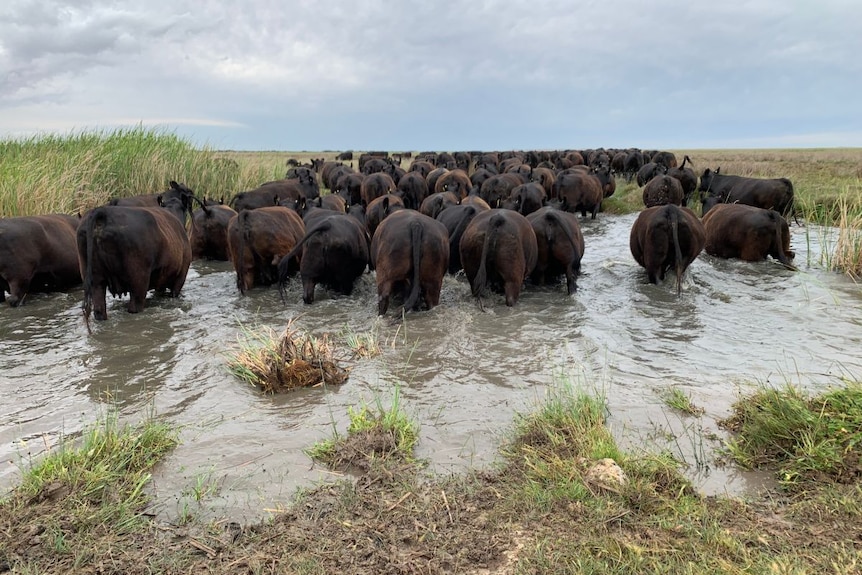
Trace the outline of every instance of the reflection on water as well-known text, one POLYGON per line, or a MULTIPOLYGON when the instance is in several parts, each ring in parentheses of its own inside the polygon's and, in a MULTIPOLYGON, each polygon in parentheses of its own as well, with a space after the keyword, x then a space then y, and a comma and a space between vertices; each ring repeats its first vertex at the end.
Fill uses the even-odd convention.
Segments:
POLYGON ((836 375, 859 377, 862 299, 859 288, 841 276, 820 270, 817 242, 805 242, 805 229, 793 228, 793 242, 801 272, 793 273, 772 262, 746 263, 702 256, 689 267, 679 298, 671 277, 664 285, 651 286, 627 248, 633 216, 607 217, 584 225, 586 249, 577 293, 567 297, 563 285, 526 288, 516 308, 506 308, 501 296, 489 296, 480 310, 464 277, 446 277, 439 306, 429 312, 409 314, 403 324, 393 313, 377 318, 374 276, 367 273, 349 298, 318 290, 313 306, 303 305, 297 280, 287 287, 284 304, 276 289, 256 289, 240 297, 228 263, 194 262, 181 298, 153 297, 142 314, 127 314, 122 299, 109 302, 109 321, 97 323, 89 336, 82 323, 79 292, 41 296, 19 309, 0 308, 0 486, 13 484, 19 465, 94 419, 108 401, 117 404, 124 415, 135 416, 151 408, 182 426, 182 443, 155 473, 156 511, 175 517, 187 491, 204 474, 219 486, 208 505, 214 513, 253 518, 289 501, 296 487, 333 476, 312 463, 302 450, 347 427, 347 407, 389 400, 398 384, 403 408, 421 423, 418 456, 429 460, 433 468, 444 473, 491 462, 516 413, 533 411, 560 376, 574 379, 608 397, 611 430, 629 449, 668 448, 691 465, 690 475, 705 492, 734 492, 751 488, 761 478, 714 466, 708 437, 733 400, 752 384, 792 382, 813 389, 835 382, 836 375), (236 349, 243 330, 265 325, 280 332, 292 318, 298 326, 343 344, 344 333, 376 331, 383 351, 380 357, 350 361, 351 378, 339 388, 301 390, 275 397, 264 396, 225 371, 226 354, 236 349), (664 406, 660 395, 671 386, 680 387, 708 412, 703 418, 679 418, 664 406))

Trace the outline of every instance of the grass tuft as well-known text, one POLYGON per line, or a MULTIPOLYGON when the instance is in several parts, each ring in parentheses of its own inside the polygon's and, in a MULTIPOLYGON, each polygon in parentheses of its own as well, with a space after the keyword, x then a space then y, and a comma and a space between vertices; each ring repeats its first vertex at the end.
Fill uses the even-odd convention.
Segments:
POLYGON ((252 330, 243 327, 239 350, 231 355, 228 360, 228 369, 236 377, 269 393, 287 391, 300 387, 314 387, 322 385, 338 385, 347 380, 349 373, 346 369, 339 367, 334 358, 334 350, 327 336, 318 338, 293 327, 293 320, 290 320, 285 330, 279 336, 269 327, 252 330))
POLYGON ((348 347, 351 349, 352 353, 355 358, 370 358, 379 356, 382 353, 379 341, 379 324, 375 324, 371 331, 365 332, 356 332, 346 326, 342 332, 344 338, 348 347))
POLYGON ((736 462, 746 468, 776 468, 781 483, 791 490, 802 489, 815 482, 826 479, 832 482, 847 483, 858 481, 862 476, 862 383, 849 382, 845 387, 828 391, 811 398, 790 384, 780 389, 762 388, 751 396, 734 404, 732 416, 720 423, 735 432, 735 436, 727 442, 727 451, 736 462))
POLYGON ((692 416, 697 416, 701 415, 705 412, 704 408, 694 405, 691 400, 691 396, 686 394, 680 389, 674 386, 668 389, 661 395, 666 405, 684 414, 692 416))
POLYGON ((379 462, 393 462, 414 463, 413 451, 418 440, 418 424, 404 413, 400 399, 400 388, 396 386, 390 406, 386 408, 378 397, 373 408, 364 404, 357 409, 348 408, 349 425, 345 436, 339 436, 337 432, 334 437, 319 442, 305 451, 309 456, 335 469, 357 468, 367 470, 379 462))
POLYGON ((56 451, 47 455, 23 473, 21 483, 0 506, 0 532, 15 533, 17 538, 9 544, 18 544, 18 536, 23 535, 30 546, 36 539, 45 542, 42 552, 52 555, 63 555, 75 551, 86 555, 91 537, 108 530, 116 536, 144 528, 149 520, 142 512, 150 499, 144 490, 151 478, 150 469, 177 445, 177 432, 172 426, 151 416, 135 426, 119 424, 116 412, 112 411, 84 430, 79 440, 63 439, 56 451), (34 515, 39 523, 32 524, 34 515))

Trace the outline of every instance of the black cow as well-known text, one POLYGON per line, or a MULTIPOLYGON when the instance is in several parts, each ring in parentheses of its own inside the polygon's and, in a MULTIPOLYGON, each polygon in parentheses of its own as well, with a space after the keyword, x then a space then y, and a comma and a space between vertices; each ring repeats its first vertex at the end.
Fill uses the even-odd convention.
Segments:
POLYGON ((639 187, 643 187, 645 185, 655 177, 659 175, 663 175, 667 173, 667 168, 663 165, 658 164, 654 162, 648 162, 639 169, 636 176, 636 180, 639 187))
POLYGON ((775 210, 769 210, 743 204, 721 204, 712 208, 702 219, 706 234, 706 252, 714 256, 724 258, 737 258, 749 261, 765 260, 770 255, 789 269, 797 269, 789 262, 796 255, 790 249, 790 238, 788 222, 775 210))
POLYGON ((231 198, 228 205, 238 212, 266 207, 270 207, 278 205, 280 201, 291 199, 295 200, 304 196, 304 190, 298 179, 284 179, 264 183, 256 189, 238 193, 231 198))
POLYGON ((184 184, 179 183, 175 181, 170 181, 168 190, 159 193, 147 194, 125 197, 111 199, 107 205, 115 206, 136 207, 149 207, 182 206, 179 210, 182 214, 181 219, 185 222, 185 214, 191 215, 196 197, 191 189, 184 184))
POLYGON ((227 233, 229 222, 237 214, 232 208, 222 205, 202 205, 192 214, 192 225, 189 231, 189 239, 192 251, 193 260, 203 259, 223 261, 229 260, 228 237, 227 233))
POLYGON ((428 186, 426 180, 419 172, 413 171, 402 176, 397 184, 397 189, 396 193, 402 198, 405 207, 418 210, 422 202, 429 194, 428 186))
POLYGON ((192 257, 190 243, 183 223, 167 209, 149 207, 103 206, 92 210, 85 215, 77 230, 77 245, 80 268, 84 286, 84 316, 88 323, 91 311, 97 320, 107 320, 106 290, 116 297, 129 293, 130 298, 127 308, 130 313, 137 313, 143 310, 147 292, 152 289, 159 291, 168 289, 172 297, 178 296, 184 284, 192 257))
POLYGON ((6 301, 6 291, 10 294, 8 301, 13 308, 23 303, 29 293, 54 291, 67 289, 82 283, 76 241, 76 232, 80 218, 62 214, 49 214, 36 216, 21 216, 0 219, 0 302, 6 301))
POLYGON ((654 284, 664 280, 667 270, 675 268, 677 293, 681 293, 681 282, 685 271, 703 249, 705 242, 704 226, 694 212, 688 208, 672 204, 666 204, 647 208, 639 214, 632 227, 630 235, 630 250, 637 263, 646 269, 649 281, 654 284))
POLYGON ((461 261, 474 296, 481 298, 490 286, 491 290, 504 292, 507 306, 513 306, 517 302, 525 279, 534 269, 537 259, 537 242, 535 232, 526 217, 514 211, 505 209, 491 209, 475 216, 465 230, 461 240, 460 249, 461 261))
POLYGON ((360 204, 362 199, 361 192, 362 183, 365 179, 365 175, 360 173, 348 173, 340 176, 336 181, 333 192, 340 196, 344 199, 347 206, 360 204))
POLYGON ((788 217, 793 211, 793 204, 794 192, 792 182, 786 178, 772 179, 766 179, 720 174, 719 169, 714 170, 706 169, 702 174, 699 188, 706 196, 705 201, 710 200, 702 213, 706 214, 710 207, 716 203, 737 203, 749 205, 765 209, 773 209, 783 216, 788 217))
POLYGON ((685 166, 687 163, 691 164, 690 158, 685 154, 682 164, 678 167, 668 168, 667 175, 677 179, 681 185, 683 193, 682 205, 687 205, 691 197, 698 187, 698 178, 693 169, 685 166))
POLYGON ((581 262, 585 249, 584 238, 581 231, 577 215, 547 206, 529 214, 527 218, 534 230, 537 242, 537 261, 531 276, 532 281, 538 285, 544 285, 562 275, 566 276, 567 291, 570 296, 577 289, 576 280, 580 272, 581 262))
POLYGON ((163 192, 116 198, 112 198, 107 205, 117 206, 136 207, 159 207, 165 202, 177 197, 188 211, 193 207, 194 192, 185 185, 174 181, 170 181, 170 188, 163 192))
POLYGON ((299 271, 303 287, 303 301, 307 304, 313 303, 315 286, 319 283, 341 294, 351 295, 356 279, 363 274, 369 263, 369 239, 367 233, 356 218, 343 214, 332 213, 315 219, 306 230, 304 237, 289 253, 280 260, 278 267, 279 286, 282 292, 292 272, 292 261, 297 257, 301 258, 299 271))
POLYGON ((448 269, 449 273, 454 274, 458 272, 462 267, 460 255, 460 241, 467 226, 478 213, 490 209, 486 204, 483 206, 470 203, 464 203, 451 206, 441 211, 435 218, 445 225, 447 229, 449 240, 450 252, 448 269))
POLYGON ((449 254, 449 241, 445 226, 432 218, 413 210, 400 210, 393 213, 382 222, 375 233, 371 245, 371 263, 376 271, 378 298, 378 315, 386 314, 392 295, 400 292, 404 297, 404 310, 415 310, 423 300, 429 309, 439 304, 443 280, 447 270, 449 254))

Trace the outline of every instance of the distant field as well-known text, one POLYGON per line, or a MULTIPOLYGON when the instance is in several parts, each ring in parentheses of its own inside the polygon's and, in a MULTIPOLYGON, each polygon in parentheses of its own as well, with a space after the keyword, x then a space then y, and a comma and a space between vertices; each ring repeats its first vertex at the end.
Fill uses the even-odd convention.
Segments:
MULTIPOLYGON (((797 206, 806 217, 827 221, 837 220, 839 200, 844 199, 849 206, 856 206, 858 212, 862 212, 862 148, 829 148, 825 149, 765 149, 743 150, 673 150, 680 163, 687 154, 694 170, 699 175, 707 168, 714 169, 721 168, 722 173, 752 177, 771 178, 785 177, 793 181, 797 206)), ((279 166, 286 167, 286 162, 292 158, 302 163, 309 162, 314 158, 334 159, 338 151, 317 152, 277 151, 253 152, 219 151, 216 156, 232 159, 251 170, 267 170, 279 166)), ((641 209, 640 188, 633 183, 628 184, 618 178, 616 195, 609 210, 617 213, 641 209)), ((354 166, 362 151, 354 151, 354 166)), ((407 168, 411 160, 405 159, 401 164, 407 168)))

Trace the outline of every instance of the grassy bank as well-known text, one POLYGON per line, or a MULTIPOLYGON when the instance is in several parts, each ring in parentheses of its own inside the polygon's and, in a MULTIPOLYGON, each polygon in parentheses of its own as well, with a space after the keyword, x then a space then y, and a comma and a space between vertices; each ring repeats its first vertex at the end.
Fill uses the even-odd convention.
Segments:
MULTIPOLYGON (((602 397, 564 382, 551 392, 545 402, 518 418, 502 449, 499 464, 492 469, 456 476, 428 477, 410 456, 414 428, 395 396, 389 407, 384 397, 352 413, 350 429, 323 443, 352 456, 340 462, 362 470, 358 478, 321 485, 298 495, 293 505, 270 521, 244 526, 231 522, 122 528, 109 515, 83 537, 71 527, 44 518, 69 515, 68 497, 53 497, 25 482, 2 506, 0 568, 22 573, 110 571, 128 573, 448 573, 709 573, 856 573, 862 564, 862 488, 844 475, 821 475, 816 483, 785 483, 785 491, 752 501, 699 495, 679 472, 679 463, 665 453, 628 455, 618 447, 606 424, 608 410, 602 397), (356 466, 358 457, 371 463, 356 466)), ((840 434, 836 421, 858 433, 858 384, 804 400, 794 388, 760 392, 740 402, 733 419, 748 422, 753 406, 794 404, 760 413, 760 425, 740 424, 730 445, 780 442, 781 452, 794 453, 808 438, 840 434), (799 433, 777 432, 793 420, 799 433), (824 435, 817 426, 828 418, 824 435)), ((87 444, 76 456, 67 455, 61 466, 74 476, 77 466, 90 467, 87 444)), ((859 446, 854 440, 840 445, 843 458, 859 472, 859 446)), ((139 492, 140 477, 109 491, 108 505, 116 493, 139 492)), ((154 451, 140 462, 150 464, 158 457, 154 451)))
POLYGON ((224 197, 284 175, 284 165, 246 166, 225 158, 211 150, 197 148, 189 142, 169 132, 142 128, 131 128, 112 131, 40 136, 24 139, 0 140, 0 216, 4 217, 48 213, 76 213, 104 203, 112 197, 152 193, 167 189, 170 181, 175 180, 190 186, 201 197, 224 197))
POLYGON ((58 573, 89 569, 110 555, 117 541, 151 532, 152 524, 144 512, 149 499, 145 491, 152 467, 176 445, 176 432, 168 424, 149 417, 137 426, 119 425, 116 413, 107 415, 85 430, 79 440, 67 439, 61 442, 60 447, 25 471, 20 485, 0 506, 0 572, 7 570, 23 573, 58 573))

